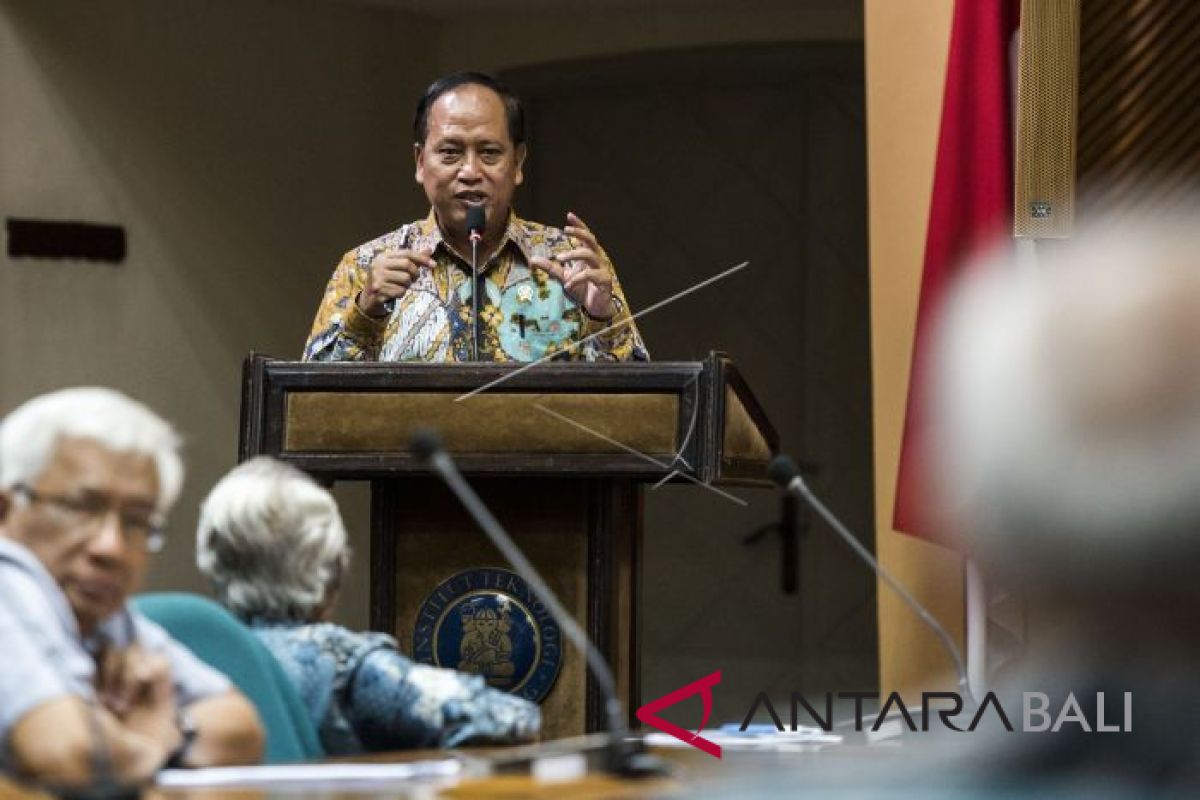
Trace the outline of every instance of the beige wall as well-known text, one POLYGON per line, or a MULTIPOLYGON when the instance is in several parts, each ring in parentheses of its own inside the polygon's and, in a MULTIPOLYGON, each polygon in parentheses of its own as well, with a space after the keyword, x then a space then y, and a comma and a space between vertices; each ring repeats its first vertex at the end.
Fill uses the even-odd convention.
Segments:
MULTIPOLYGON (((867 0, 865 8, 872 346, 875 450, 876 548, 881 563, 891 570, 960 641, 963 628, 962 561, 956 553, 893 531, 891 524, 896 472, 903 427, 913 327, 915 322, 953 4, 952 0, 867 0)), ((879 586, 880 675, 881 691, 953 688, 952 665, 935 638, 886 587, 879 586)))
MULTIPOLYGON (((22 259, 0 261, 0 408, 7 409, 40 391, 83 382, 115 386, 143 399, 176 423, 185 436, 189 477, 171 527, 172 541, 152 569, 151 586, 200 588, 190 555, 197 505, 207 487, 235 461, 241 359, 252 348, 282 357, 299 355, 322 285, 341 251, 420 211, 406 147, 410 102, 430 75, 396 68, 391 42, 422 29, 402 16, 376 9, 287 0, 107 0, 103 2, 0 2, 0 209, 5 217, 63 218, 122 224, 128 232, 129 258, 120 266, 22 259)), ((365 618, 365 593, 349 598, 348 614, 365 618)), ((357 527, 358 550, 366 550, 365 529, 357 527)))

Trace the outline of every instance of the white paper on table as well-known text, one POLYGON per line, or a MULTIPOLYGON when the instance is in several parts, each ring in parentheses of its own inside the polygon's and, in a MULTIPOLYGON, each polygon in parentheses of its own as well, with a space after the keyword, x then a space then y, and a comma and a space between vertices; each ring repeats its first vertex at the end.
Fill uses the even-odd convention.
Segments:
POLYGON ((314 787, 327 784, 337 788, 356 783, 381 784, 455 777, 461 773, 462 765, 456 758, 386 764, 362 763, 302 764, 162 770, 155 779, 158 786, 194 788, 209 787, 253 787, 295 785, 314 787))
MULTIPOLYGON (((699 734, 723 749, 734 750, 784 751, 813 749, 817 747, 838 744, 844 741, 840 735, 825 732, 818 728, 801 727, 796 731, 761 733, 751 732, 703 731, 699 734)), ((653 747, 688 747, 693 745, 665 733, 651 732, 644 736, 645 745, 653 747)))

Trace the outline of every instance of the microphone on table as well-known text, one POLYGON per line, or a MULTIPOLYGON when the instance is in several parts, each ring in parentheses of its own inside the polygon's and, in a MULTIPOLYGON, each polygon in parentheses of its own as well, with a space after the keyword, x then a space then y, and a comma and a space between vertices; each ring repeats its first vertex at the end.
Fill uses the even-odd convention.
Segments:
POLYGON ((412 451, 439 474, 462 505, 514 569, 544 603, 566 635, 584 656, 587 665, 604 697, 608 731, 606 768, 609 772, 626 777, 646 777, 666 774, 667 769, 661 761, 645 751, 641 739, 633 739, 625 722, 623 705, 617 696, 613 675, 602 654, 579 625, 465 479, 435 433, 425 430, 414 435, 411 442, 412 451))
POLYGON ((960 652, 952 639, 936 618, 891 575, 832 512, 811 492, 794 461, 786 455, 777 455, 768 466, 768 474, 771 480, 782 489, 804 499, 875 573, 879 579, 886 583, 933 632, 952 659, 958 678, 958 683, 961 696, 973 705, 978 704, 971 692, 964 663, 960 652))
POLYGON ((478 252, 478 246, 482 239, 486 224, 486 213, 484 207, 480 205, 471 205, 467 207, 466 222, 471 249, 472 297, 472 360, 479 361, 478 344, 479 287, 477 258, 478 252))

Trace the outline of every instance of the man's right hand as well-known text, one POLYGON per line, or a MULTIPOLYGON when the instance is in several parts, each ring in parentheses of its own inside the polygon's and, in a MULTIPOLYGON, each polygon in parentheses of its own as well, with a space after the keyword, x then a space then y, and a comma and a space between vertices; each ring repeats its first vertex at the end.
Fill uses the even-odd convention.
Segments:
POLYGON ((356 299, 359 309, 368 316, 381 319, 386 313, 385 304, 390 300, 401 297, 418 276, 420 267, 432 269, 435 264, 431 250, 420 251, 400 249, 388 249, 377 254, 370 264, 370 270, 366 283, 356 299))
POLYGON ((138 644, 124 649, 109 648, 101 659, 98 689, 103 704, 129 729, 147 736, 173 749, 179 740, 174 693, 169 661, 163 654, 145 652, 138 644))

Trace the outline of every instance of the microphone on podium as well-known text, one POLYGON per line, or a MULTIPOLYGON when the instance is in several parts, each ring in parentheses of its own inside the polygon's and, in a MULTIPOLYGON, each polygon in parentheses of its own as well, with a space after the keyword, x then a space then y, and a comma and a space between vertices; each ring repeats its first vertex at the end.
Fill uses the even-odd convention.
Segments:
POLYGON ((466 224, 470 241, 474 248, 481 240, 486 224, 486 213, 484 207, 480 205, 472 205, 468 207, 466 217, 466 224))
POLYGON ((896 593, 936 636, 951 658, 957 674, 960 694, 963 699, 973 705, 978 704, 971 692, 964 663, 960 652, 952 639, 936 618, 891 575, 832 512, 813 494, 805 482, 795 462, 786 455, 777 455, 768 466, 768 476, 779 487, 804 499, 833 529, 860 558, 896 593))
POLYGON ((416 433, 411 440, 412 452, 439 474, 455 496, 505 558, 548 608, 565 634, 584 656, 586 663, 604 698, 607 721, 606 771, 625 777, 643 777, 660 776, 668 772, 660 760, 646 752, 640 739, 631 737, 624 716, 624 708, 617 695, 613 675, 602 654, 579 625, 465 479, 435 433, 424 429, 416 433))

